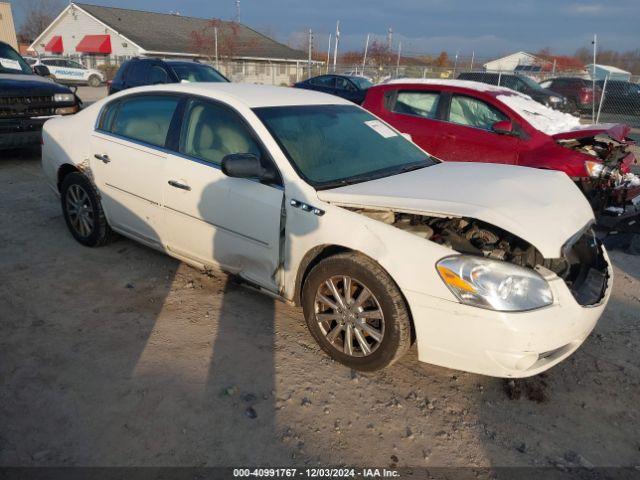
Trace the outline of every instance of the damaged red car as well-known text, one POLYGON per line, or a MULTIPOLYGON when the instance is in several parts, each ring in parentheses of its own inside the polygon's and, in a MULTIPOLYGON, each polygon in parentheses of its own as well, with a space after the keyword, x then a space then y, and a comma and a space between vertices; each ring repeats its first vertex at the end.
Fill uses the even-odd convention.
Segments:
POLYGON ((616 216, 640 210, 640 179, 630 171, 630 166, 637 161, 630 149, 634 144, 627 136, 630 130, 628 126, 620 124, 582 125, 577 117, 551 109, 514 90, 476 82, 459 80, 424 80, 401 79, 369 88, 363 107, 375 114, 403 133, 411 135, 412 140, 425 150, 443 161, 500 163, 563 171, 572 178, 585 194, 596 212, 616 216))

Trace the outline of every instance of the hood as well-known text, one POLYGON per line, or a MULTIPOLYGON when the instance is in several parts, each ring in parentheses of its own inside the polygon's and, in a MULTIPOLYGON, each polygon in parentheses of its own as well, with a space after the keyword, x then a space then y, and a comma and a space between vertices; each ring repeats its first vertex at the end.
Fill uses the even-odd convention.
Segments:
POLYGON ((367 182, 317 192, 321 200, 341 206, 389 209, 410 213, 437 216, 466 217, 477 219, 501 228, 521 238, 536 247, 545 258, 560 258, 563 244, 594 219, 592 209, 584 196, 568 177, 562 172, 551 171, 497 164, 445 162, 426 168, 367 182))
POLYGON ((591 137, 598 135, 604 134, 619 142, 624 143, 631 130, 629 126, 624 124, 607 123, 605 124, 596 124, 584 125, 565 131, 554 134, 552 137, 557 140, 577 139, 591 137))
POLYGON ((0 96, 31 96, 52 95, 56 93, 71 93, 70 89, 56 83, 50 79, 35 75, 19 74, 0 74, 0 96))

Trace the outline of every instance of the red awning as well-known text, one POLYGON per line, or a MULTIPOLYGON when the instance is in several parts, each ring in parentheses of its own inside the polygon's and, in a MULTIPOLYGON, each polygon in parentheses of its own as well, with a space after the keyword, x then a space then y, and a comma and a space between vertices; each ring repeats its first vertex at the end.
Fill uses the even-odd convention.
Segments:
POLYGON ((112 51, 111 46, 110 35, 85 35, 83 39, 80 41, 76 47, 77 52, 87 53, 91 53, 110 54, 112 51))
POLYGON ((50 41, 49 41, 45 47, 45 51, 55 53, 61 53, 64 51, 62 37, 60 36, 53 36, 50 41))

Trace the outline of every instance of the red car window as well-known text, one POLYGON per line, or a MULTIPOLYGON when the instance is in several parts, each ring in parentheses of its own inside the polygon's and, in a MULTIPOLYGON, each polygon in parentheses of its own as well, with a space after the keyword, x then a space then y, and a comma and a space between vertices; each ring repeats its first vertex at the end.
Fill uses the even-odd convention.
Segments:
POLYGON ((434 119, 436 116, 440 95, 436 92, 416 91, 399 91, 393 110, 396 113, 413 115, 425 118, 434 119))
POLYGON ((509 120, 508 117, 500 112, 495 108, 480 100, 466 96, 460 95, 453 95, 451 100, 449 116, 449 121, 461 125, 490 130, 495 123, 501 121, 509 120))

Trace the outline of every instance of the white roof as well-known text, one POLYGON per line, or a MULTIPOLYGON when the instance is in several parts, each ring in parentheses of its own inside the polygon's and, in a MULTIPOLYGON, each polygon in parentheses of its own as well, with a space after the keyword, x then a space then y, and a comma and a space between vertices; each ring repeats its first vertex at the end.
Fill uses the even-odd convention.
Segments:
POLYGON ((510 93, 519 93, 502 86, 497 86, 480 82, 467 80, 445 79, 433 79, 411 78, 404 78, 402 79, 395 79, 384 83, 387 84, 412 84, 429 85, 450 86, 471 89, 483 92, 510 93))
MULTIPOLYGON (((613 73, 617 73, 628 74, 630 75, 630 72, 629 72, 617 67, 608 65, 596 64, 596 68, 598 68, 606 70, 613 73)), ((593 68, 593 64, 589 64, 588 66, 587 64, 587 70, 591 69, 593 68)))
POLYGON ((228 83, 224 82, 212 83, 201 82, 203 83, 189 83, 167 84, 152 86, 140 87, 123 91, 122 94, 146 91, 173 91, 200 95, 222 100, 231 103, 239 103, 251 108, 275 106, 320 105, 354 105, 353 103, 339 97, 319 92, 297 88, 239 83, 228 83))

